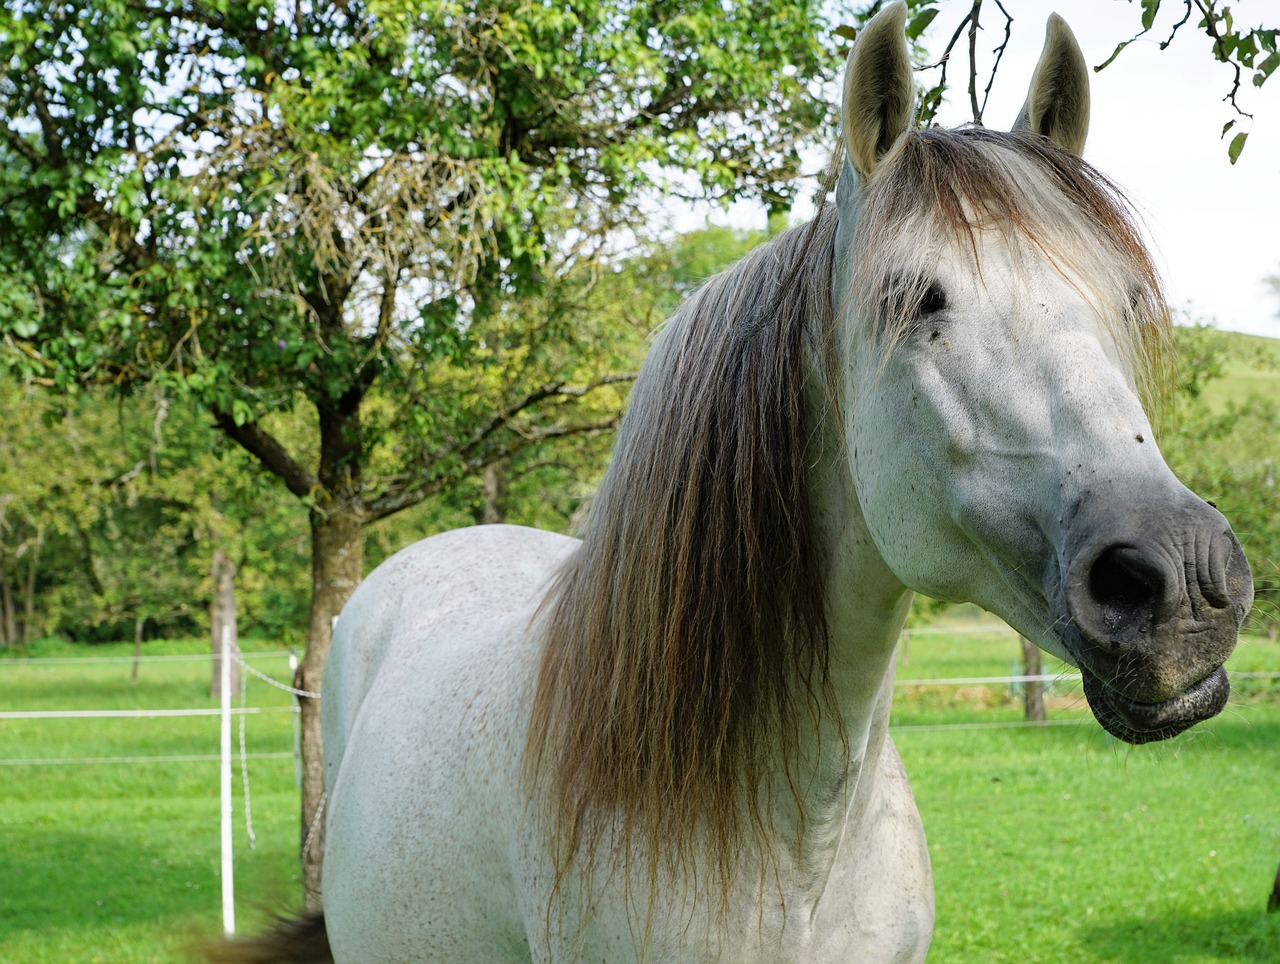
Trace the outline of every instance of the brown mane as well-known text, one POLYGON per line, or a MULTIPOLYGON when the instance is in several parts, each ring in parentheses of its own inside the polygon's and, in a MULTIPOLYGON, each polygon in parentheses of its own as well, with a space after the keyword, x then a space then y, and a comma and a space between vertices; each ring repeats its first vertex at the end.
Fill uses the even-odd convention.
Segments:
POLYGON ((618 852, 628 856, 644 844, 652 883, 661 853, 676 861, 691 860, 694 832, 710 851, 698 855, 726 880, 747 838, 744 823, 764 828, 757 788, 777 746, 794 747, 800 718, 828 703, 826 621, 806 488, 810 433, 801 399, 807 341, 830 326, 813 322, 829 316, 831 255, 835 218, 828 212, 809 227, 787 231, 708 283, 671 318, 637 381, 608 472, 594 501, 582 545, 560 574, 547 613, 547 639, 528 738, 526 769, 545 795, 558 841, 560 873, 581 850, 593 855, 605 829, 596 817, 619 815, 618 852))

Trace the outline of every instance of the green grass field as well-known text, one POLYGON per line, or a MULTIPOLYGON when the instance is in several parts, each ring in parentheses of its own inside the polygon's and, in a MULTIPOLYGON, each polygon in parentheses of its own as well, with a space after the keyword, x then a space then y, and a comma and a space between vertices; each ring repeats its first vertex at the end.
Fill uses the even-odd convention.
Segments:
MULTIPOLYGON (((192 960, 190 949, 220 933, 218 718, 214 717, 148 719, 0 720, 0 889, 0 960, 9 964, 69 964, 73 962, 172 962, 192 960), (213 760, 89 764, 87 758, 179 757, 213 755, 213 760), (14 759, 73 760, 64 764, 14 765, 14 759)), ((22 665, 0 659, 0 710, 211 708, 209 662, 167 661, 142 663, 137 684, 130 682, 130 662, 22 665)), ((249 927, 265 918, 264 911, 297 904, 298 800, 292 758, 250 760, 250 789, 256 848, 250 849, 244 823, 240 772, 236 770, 236 879, 239 918, 249 927)), ((246 746, 250 754, 291 752, 293 739, 288 695, 250 677, 247 704, 277 709, 247 717, 246 746)), ((255 668, 281 680, 288 677, 286 653, 251 660, 255 668)), ((33 655, 47 658, 86 654, 84 647, 34 646, 33 655)), ((208 644, 163 644, 157 651, 197 653, 208 644)), ((130 646, 94 647, 94 655, 123 656, 130 646)))
MULTIPOLYGON (((930 839, 939 913, 931 961, 1112 962, 1280 961, 1280 916, 1263 912, 1280 853, 1280 685, 1267 680, 1239 682, 1233 704, 1221 717, 1170 743, 1137 748, 1112 743, 1089 718, 1077 685, 1064 680, 1051 687, 1050 718, 1063 724, 1037 728, 940 729, 936 726, 1017 722, 1020 706, 1006 686, 901 686, 894 710, 895 739, 907 765, 930 839)), ((189 962, 192 949, 220 932, 218 770, 213 760, 89 764, 90 757, 217 755, 217 720, 212 718, 0 721, 0 960, 8 964, 189 962), (13 764, 57 758, 78 762, 13 764)), ((0 660, 0 710, 210 707, 208 662, 144 662, 137 685, 129 682, 129 663, 25 664, 0 660)), ((258 843, 249 849, 237 771, 236 883, 240 929, 252 929, 270 911, 297 905, 298 800, 290 758, 250 760, 252 816, 258 843)), ((913 634, 899 679, 1007 675, 1014 666, 1017 640, 1005 631, 971 632, 975 623, 958 622, 955 635, 913 634)), ((291 714, 277 710, 247 717, 248 752, 288 754, 293 739, 291 714)), ((1234 669, 1280 671, 1280 644, 1247 639, 1229 665, 1234 669)), ((290 697, 250 678, 248 705, 285 708, 290 697)), ((288 675, 283 653, 253 660, 255 667, 281 680, 288 675)), ((31 652, 43 658, 84 654, 84 649, 45 643, 31 652)), ((149 647, 150 653, 199 653, 203 643, 149 647)), ((96 647, 95 655, 125 656, 129 647, 96 647)))
MULTIPOLYGON (((1280 962, 1280 915, 1265 914, 1266 900, 1280 862, 1280 680, 1237 680, 1232 704, 1221 716, 1168 743, 1133 748, 1111 740, 1090 718, 1077 684, 1056 684, 1049 719, 1078 722, 1047 727, 969 730, 911 729, 923 723, 1017 720, 1021 705, 1006 693, 987 693, 983 710, 974 697, 947 708, 919 698, 936 688, 901 694, 895 709, 895 740, 906 764, 928 835, 935 876, 937 919, 930 961, 1107 962, 1280 962)), ((1008 673, 1014 652, 1008 635, 915 636, 899 679, 930 677, 940 663, 952 677, 1008 673)), ((1280 644, 1253 638, 1245 639, 1227 666, 1236 671, 1280 671, 1280 644)))
POLYGON ((1235 332, 1222 332, 1220 336, 1235 355, 1226 365, 1223 378, 1213 382, 1207 387, 1207 394, 1215 408, 1222 409, 1229 403, 1239 405, 1253 398, 1280 400, 1280 339, 1249 335, 1235 332))

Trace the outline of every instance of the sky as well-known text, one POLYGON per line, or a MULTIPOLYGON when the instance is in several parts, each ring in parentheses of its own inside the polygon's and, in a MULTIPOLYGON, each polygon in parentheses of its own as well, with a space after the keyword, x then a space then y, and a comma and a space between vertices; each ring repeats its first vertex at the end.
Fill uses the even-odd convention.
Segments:
MULTIPOLYGON (((1132 44, 1105 70, 1091 74, 1091 126, 1084 157, 1123 187, 1143 218, 1172 304, 1195 320, 1238 331, 1280 338, 1280 298, 1263 283, 1267 275, 1280 275, 1280 70, 1259 90, 1246 74, 1237 100, 1255 119, 1242 119, 1235 128, 1251 131, 1237 164, 1229 164, 1226 141, 1218 139, 1224 124, 1237 115, 1224 99, 1234 78, 1230 68, 1213 60, 1210 40, 1189 21, 1165 51, 1158 48, 1185 9, 1180 0, 1166 0, 1149 36, 1132 44)), ((1012 38, 999 69, 984 117, 986 126, 1008 128, 1019 111, 1043 44, 1045 19, 1052 10, 1061 14, 1072 28, 1091 68, 1105 61, 1119 42, 1140 30, 1140 5, 1124 0, 1002 0, 1014 19, 1012 38)), ((966 38, 955 49, 948 79, 958 83, 939 117, 943 124, 969 121, 966 38)), ((940 53, 970 3, 947 1, 923 39, 932 52, 940 53)), ((1280 4, 1273 0, 1238 0, 1230 5, 1238 24, 1280 26, 1280 4)), ((980 71, 1003 36, 1003 18, 992 2, 985 4, 978 48, 980 71)), ((742 207, 712 215, 712 222, 763 227, 764 214, 742 207)), ((798 205, 796 213, 806 218, 813 212, 798 205)))

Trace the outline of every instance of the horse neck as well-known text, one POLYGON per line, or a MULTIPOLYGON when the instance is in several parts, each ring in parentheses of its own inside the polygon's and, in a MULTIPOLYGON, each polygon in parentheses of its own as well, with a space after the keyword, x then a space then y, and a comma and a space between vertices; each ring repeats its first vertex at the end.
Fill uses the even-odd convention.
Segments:
POLYGON ((890 571, 876 548, 862 514, 849 466, 840 419, 833 414, 817 419, 823 455, 816 462, 810 486, 819 551, 823 560, 830 646, 830 677, 840 717, 824 714, 799 755, 807 769, 799 774, 804 810, 784 804, 777 826, 793 830, 798 861, 820 875, 829 865, 852 823, 860 818, 875 791, 875 776, 887 729, 893 685, 896 645, 912 595, 890 571))

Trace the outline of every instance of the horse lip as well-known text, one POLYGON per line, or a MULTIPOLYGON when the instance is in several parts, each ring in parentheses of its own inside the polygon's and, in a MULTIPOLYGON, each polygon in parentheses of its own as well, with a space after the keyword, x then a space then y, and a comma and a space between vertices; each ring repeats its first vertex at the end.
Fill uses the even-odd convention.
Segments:
POLYGON ((1082 677, 1087 701, 1099 723, 1115 737, 1131 744, 1139 744, 1167 739, 1184 731, 1196 723, 1214 716, 1225 706, 1229 693, 1229 683, 1226 672, 1221 666, 1177 696, 1160 702, 1150 703, 1129 699, 1094 674, 1082 668, 1082 677))

